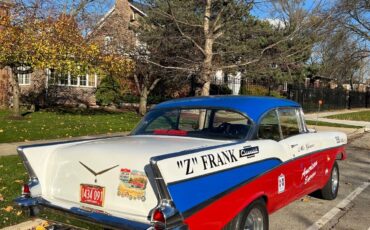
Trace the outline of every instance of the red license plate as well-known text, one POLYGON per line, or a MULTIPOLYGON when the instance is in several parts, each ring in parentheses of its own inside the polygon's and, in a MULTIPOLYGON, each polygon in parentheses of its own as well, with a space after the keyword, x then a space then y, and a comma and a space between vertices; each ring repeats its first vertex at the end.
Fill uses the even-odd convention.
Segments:
POLYGON ((105 188, 103 187, 91 185, 83 184, 81 184, 80 187, 80 202, 93 205, 99 206, 103 206, 104 202, 105 188))

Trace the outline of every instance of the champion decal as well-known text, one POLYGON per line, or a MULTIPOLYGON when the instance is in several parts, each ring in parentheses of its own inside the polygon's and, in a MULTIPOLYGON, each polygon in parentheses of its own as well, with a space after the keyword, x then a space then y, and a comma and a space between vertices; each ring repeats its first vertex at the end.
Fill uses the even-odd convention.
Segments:
POLYGON ((255 155, 259 153, 259 148, 258 146, 250 147, 252 146, 248 146, 244 147, 245 148, 239 150, 240 156, 240 158, 244 157, 251 158, 255 156, 255 155))

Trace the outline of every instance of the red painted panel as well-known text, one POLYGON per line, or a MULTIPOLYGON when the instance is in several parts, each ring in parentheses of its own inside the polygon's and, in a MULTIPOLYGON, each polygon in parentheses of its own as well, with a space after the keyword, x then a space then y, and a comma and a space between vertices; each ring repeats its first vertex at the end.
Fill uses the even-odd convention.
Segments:
POLYGON ((241 187, 229 193, 186 219, 185 222, 191 229, 220 229, 233 219, 237 215, 250 203, 257 198, 264 196, 267 198, 267 211, 271 213, 288 204, 292 201, 323 187, 328 179, 337 154, 345 151, 343 146, 316 153, 288 162, 241 187), (285 178, 285 190, 279 193, 278 186, 278 179, 282 174, 285 178))

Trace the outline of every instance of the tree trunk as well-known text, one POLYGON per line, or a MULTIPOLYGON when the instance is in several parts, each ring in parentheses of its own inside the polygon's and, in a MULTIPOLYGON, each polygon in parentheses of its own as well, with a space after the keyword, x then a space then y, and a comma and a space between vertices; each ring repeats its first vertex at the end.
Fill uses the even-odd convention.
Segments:
POLYGON ((20 89, 18 80, 17 73, 14 72, 16 71, 12 71, 12 75, 11 80, 12 78, 13 94, 13 116, 16 117, 21 117, 20 106, 20 89))
POLYGON ((144 116, 147 110, 147 104, 148 90, 146 86, 144 86, 141 91, 140 96, 139 113, 139 114, 143 116, 143 114, 144 116))
POLYGON ((202 85, 201 95, 203 96, 207 96, 209 95, 211 79, 212 69, 213 47, 214 39, 210 24, 211 12, 211 0, 207 0, 206 4, 204 22, 204 33, 205 37, 204 50, 204 60, 203 62, 201 75, 202 85))

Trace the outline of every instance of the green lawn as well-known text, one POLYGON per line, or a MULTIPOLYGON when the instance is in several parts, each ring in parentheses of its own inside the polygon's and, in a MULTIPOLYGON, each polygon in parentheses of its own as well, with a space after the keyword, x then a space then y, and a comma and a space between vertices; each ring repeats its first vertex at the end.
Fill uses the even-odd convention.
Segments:
MULTIPOLYGON (((28 181, 28 177, 22 162, 18 156, 4 156, 0 158, 0 230, 1 228, 17 224, 24 221, 28 220, 29 218, 25 213, 25 211, 15 206, 13 200, 21 195, 21 189, 22 185, 28 181)), ((51 212, 41 212, 39 217, 45 220, 49 220, 51 222, 56 221, 84 228, 85 229, 101 229, 96 226, 80 221, 70 217, 61 216, 55 213, 51 212)))
POLYGON ((335 119, 346 120, 364 121, 370 122, 370 111, 360 111, 362 112, 357 112, 342 114, 334 115, 326 117, 327 118, 335 119))
POLYGON ((71 137, 89 135, 111 133, 118 132, 131 131, 141 118, 134 112, 130 112, 112 113, 101 111, 78 112, 64 111, 51 112, 49 111, 43 111, 31 113, 23 116, 23 119, 19 120, 11 119, 8 117, 12 114, 8 111, 0 110, 0 143, 15 142, 61 138, 67 138, 71 137))
POLYGON ((14 224, 22 221, 26 219, 21 210, 14 206, 13 199, 21 195, 21 187, 27 179, 28 177, 25 172, 24 167, 20 160, 18 156, 8 156, 6 157, 0 157, 0 228, 14 224))
POLYGON ((356 128, 354 129, 362 128, 361 126, 357 126, 342 124, 326 122, 318 121, 317 122, 313 120, 306 120, 306 124, 309 125, 325 126, 329 127, 333 127, 348 128, 356 128))

